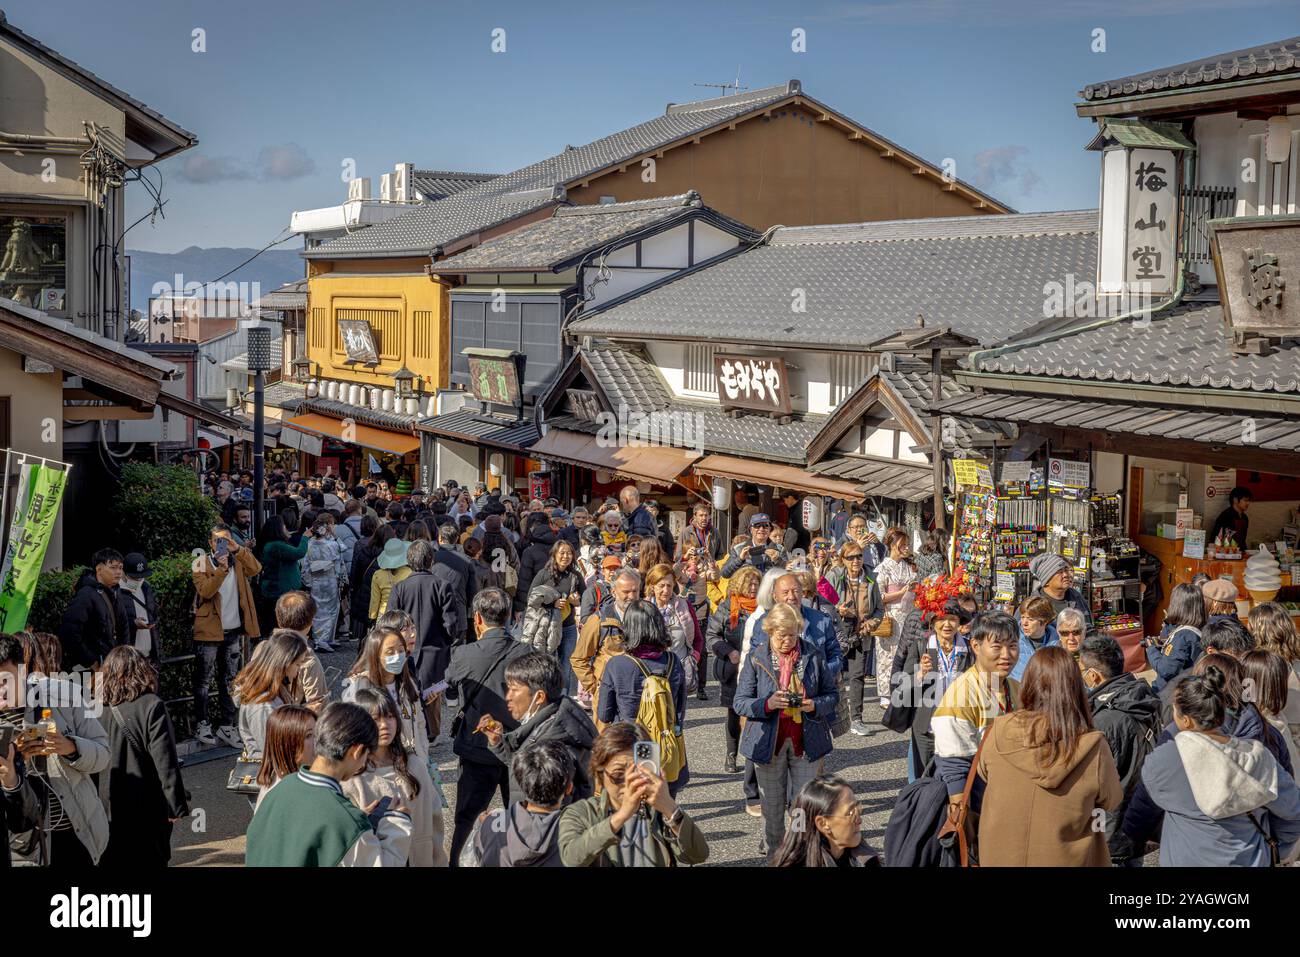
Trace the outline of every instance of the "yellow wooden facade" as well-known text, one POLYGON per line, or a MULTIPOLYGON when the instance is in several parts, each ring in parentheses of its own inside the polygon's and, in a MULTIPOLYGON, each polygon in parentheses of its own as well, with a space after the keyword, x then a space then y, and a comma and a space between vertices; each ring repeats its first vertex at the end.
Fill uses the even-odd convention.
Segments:
POLYGON ((449 300, 447 287, 418 270, 416 260, 308 261, 307 355, 312 364, 312 376, 393 388, 393 374, 405 365, 416 376, 415 389, 429 393, 446 386, 449 378, 449 300), (373 331, 380 364, 372 369, 348 364, 337 322, 341 319, 367 320, 373 331))

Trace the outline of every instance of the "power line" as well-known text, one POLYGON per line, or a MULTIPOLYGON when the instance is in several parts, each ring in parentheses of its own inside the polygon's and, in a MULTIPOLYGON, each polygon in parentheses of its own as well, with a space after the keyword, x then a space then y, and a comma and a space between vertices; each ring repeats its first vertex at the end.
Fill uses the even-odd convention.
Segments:
MULTIPOLYGON (((289 234, 291 235, 274 240, 259 250, 246 260, 235 267, 229 270, 221 276, 202 284, 205 287, 220 281, 243 267, 257 258, 265 252, 277 245, 295 238, 296 234, 289 234)), ((283 232, 290 227, 285 227, 283 232)))

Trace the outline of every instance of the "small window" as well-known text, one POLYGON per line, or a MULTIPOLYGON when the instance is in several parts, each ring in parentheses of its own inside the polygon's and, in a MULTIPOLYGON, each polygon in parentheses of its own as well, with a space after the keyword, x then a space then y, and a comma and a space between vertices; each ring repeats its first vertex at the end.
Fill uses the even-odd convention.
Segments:
POLYGON ((690 392, 716 394, 717 388, 714 366, 714 356, 717 348, 710 344, 687 343, 684 348, 683 391, 690 392))
POLYGON ((612 195, 602 195, 599 199, 599 204, 613 204, 617 202, 616 197, 612 195))
POLYGON ((0 295, 30 307, 42 310, 59 317, 66 317, 66 291, 67 220, 64 216, 0 214, 0 246, 4 247, 0 259, 0 295))

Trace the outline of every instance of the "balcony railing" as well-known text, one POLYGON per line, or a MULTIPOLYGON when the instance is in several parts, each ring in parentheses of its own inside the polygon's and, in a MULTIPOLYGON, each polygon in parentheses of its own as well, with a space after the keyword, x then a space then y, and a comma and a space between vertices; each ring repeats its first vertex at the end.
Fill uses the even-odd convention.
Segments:
POLYGON ((1183 187, 1179 195, 1180 201, 1182 234, 1186 239, 1186 257, 1189 265, 1200 263, 1208 264, 1213 262, 1208 220, 1233 216, 1235 211, 1236 191, 1234 187, 1213 186, 1183 187))

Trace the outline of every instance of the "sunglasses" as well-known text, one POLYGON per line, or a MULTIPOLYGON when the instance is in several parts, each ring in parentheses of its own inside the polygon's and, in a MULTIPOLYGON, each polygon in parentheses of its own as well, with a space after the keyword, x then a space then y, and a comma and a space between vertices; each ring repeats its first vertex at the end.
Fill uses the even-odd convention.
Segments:
POLYGON ((771 525, 767 523, 751 524, 751 528, 757 529, 762 528, 770 529, 771 525))
POLYGON ((860 553, 855 555, 848 555, 844 556, 844 561, 855 562, 859 562, 863 560, 863 557, 860 553))

